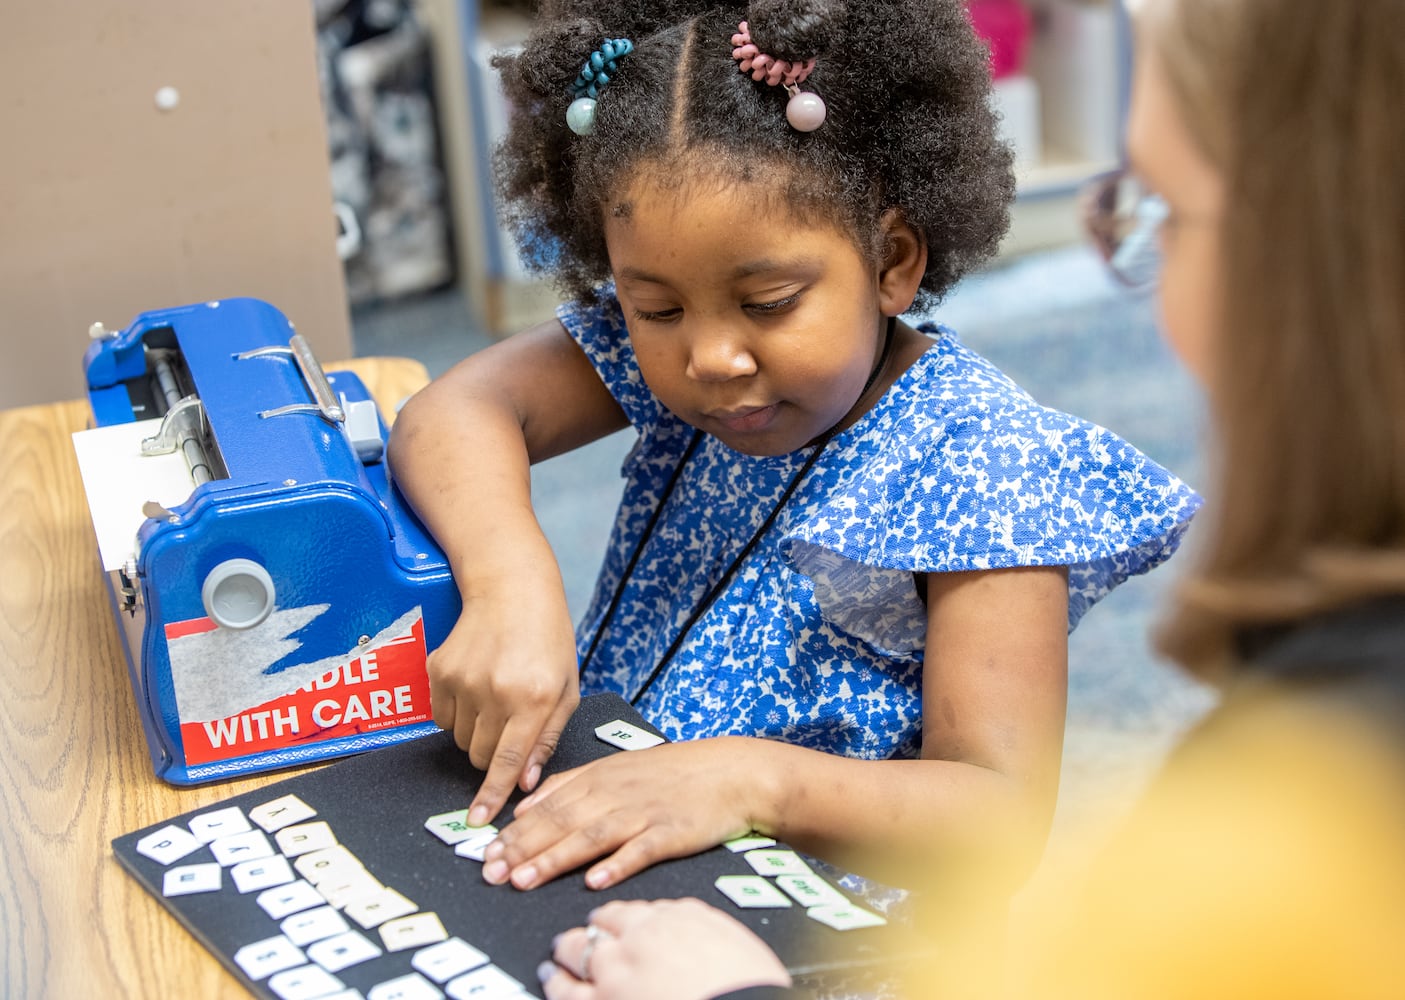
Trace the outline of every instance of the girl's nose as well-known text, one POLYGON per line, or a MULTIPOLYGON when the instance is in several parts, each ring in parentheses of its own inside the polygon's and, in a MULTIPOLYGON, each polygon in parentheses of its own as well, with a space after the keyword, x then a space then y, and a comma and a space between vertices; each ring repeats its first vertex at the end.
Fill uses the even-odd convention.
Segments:
POLYGON ((689 349, 686 373, 689 378, 702 382, 719 382, 755 374, 757 367, 754 358, 741 340, 725 335, 708 335, 695 338, 689 349))

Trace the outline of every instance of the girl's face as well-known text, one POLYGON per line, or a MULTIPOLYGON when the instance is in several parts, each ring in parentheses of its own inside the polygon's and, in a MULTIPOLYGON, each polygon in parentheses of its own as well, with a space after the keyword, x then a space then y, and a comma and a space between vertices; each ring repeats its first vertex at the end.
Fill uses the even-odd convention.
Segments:
POLYGON ((1222 295, 1220 226, 1224 197, 1224 181, 1192 139, 1153 49, 1144 46, 1138 54, 1128 126, 1127 146, 1131 167, 1144 184, 1165 199, 1170 212, 1159 231, 1162 259, 1159 293, 1162 321, 1167 340, 1195 378, 1207 387, 1213 380, 1212 352, 1222 295))
POLYGON ((853 408, 881 353, 887 300, 880 287, 879 269, 864 259, 850 239, 832 227, 800 221, 774 206, 768 191, 749 184, 690 183, 666 190, 644 178, 631 185, 624 200, 608 210, 605 232, 613 276, 642 375, 652 391, 673 414, 744 454, 777 455, 797 450, 836 424, 853 408))

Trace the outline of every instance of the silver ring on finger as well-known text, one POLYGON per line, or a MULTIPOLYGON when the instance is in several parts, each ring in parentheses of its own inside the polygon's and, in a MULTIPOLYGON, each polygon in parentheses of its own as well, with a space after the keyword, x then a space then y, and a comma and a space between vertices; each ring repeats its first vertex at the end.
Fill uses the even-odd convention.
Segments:
POLYGON ((587 981, 593 981, 591 966, 593 955, 597 942, 601 935, 600 927, 590 923, 586 928, 586 940, 582 950, 581 963, 582 978, 587 981))

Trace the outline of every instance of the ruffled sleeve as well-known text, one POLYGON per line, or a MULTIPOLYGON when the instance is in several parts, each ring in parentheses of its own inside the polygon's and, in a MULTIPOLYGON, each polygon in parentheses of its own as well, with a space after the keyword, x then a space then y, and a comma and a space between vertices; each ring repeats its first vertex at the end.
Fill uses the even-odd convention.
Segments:
POLYGON ((661 418, 661 405, 645 384, 632 349, 620 306, 613 294, 603 293, 599 304, 568 303, 557 307, 557 317, 575 342, 580 346, 610 392, 624 411, 631 425, 641 430, 655 426, 661 418))
POLYGON ((790 565, 811 579, 823 615, 837 626, 888 653, 911 653, 923 647, 927 619, 911 574, 1048 565, 1069 566, 1069 629, 1099 599, 1130 576, 1148 570, 1173 554, 1200 499, 1185 484, 1110 431, 1067 414, 1042 407, 988 363, 947 336, 912 367, 887 407, 864 424, 862 436, 842 442, 849 461, 843 476, 802 522, 792 525, 781 548, 790 565))

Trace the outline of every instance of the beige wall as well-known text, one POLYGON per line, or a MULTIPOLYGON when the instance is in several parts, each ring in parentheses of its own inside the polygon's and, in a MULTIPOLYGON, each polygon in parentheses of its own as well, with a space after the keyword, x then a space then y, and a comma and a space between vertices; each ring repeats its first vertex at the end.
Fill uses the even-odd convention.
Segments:
POLYGON ((243 294, 266 299, 286 313, 324 362, 351 356, 349 324, 341 266, 337 257, 325 128, 318 91, 312 0, 113 0, 32 0, 6 5, 0 41, 0 408, 81 396, 85 390, 80 361, 94 320, 119 329, 145 310, 243 294), (180 103, 160 111, 155 97, 162 87, 175 87, 180 103))

